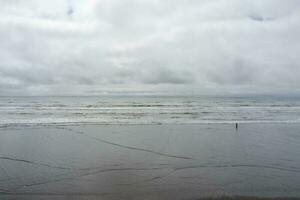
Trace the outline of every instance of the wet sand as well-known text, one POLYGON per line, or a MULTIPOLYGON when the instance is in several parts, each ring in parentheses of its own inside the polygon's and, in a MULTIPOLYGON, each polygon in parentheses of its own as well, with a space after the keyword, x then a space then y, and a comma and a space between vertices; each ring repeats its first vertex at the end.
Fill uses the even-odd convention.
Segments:
POLYGON ((233 124, 201 124, 199 125, 107 125, 39 126, 13 126, 0 128, 0 199, 197 199, 205 197, 236 196, 281 197, 300 197, 300 124, 240 124, 237 131, 233 124))

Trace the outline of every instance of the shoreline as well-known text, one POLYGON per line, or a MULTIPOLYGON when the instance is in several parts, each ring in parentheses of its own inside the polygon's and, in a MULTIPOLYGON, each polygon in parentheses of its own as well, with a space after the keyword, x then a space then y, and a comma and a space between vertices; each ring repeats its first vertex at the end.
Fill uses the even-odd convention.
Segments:
POLYGON ((300 124, 300 121, 229 121, 223 122, 225 121, 219 122, 215 121, 209 122, 186 122, 176 123, 172 122, 168 123, 163 122, 159 123, 160 122, 146 123, 113 123, 91 122, 65 122, 41 123, 6 123, 0 124, 0 129, 2 128, 18 126, 16 127, 27 127, 29 128, 37 126, 37 127, 68 126, 148 126, 163 125, 170 126, 175 125, 173 126, 190 125, 200 126, 211 125, 234 125, 237 123, 242 125, 243 124, 247 125, 274 124, 300 124))

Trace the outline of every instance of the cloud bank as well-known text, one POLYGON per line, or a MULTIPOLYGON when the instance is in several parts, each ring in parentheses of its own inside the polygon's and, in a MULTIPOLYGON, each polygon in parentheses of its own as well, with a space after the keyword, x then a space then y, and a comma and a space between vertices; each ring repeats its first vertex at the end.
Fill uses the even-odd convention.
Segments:
POLYGON ((300 36, 300 0, 294 0, 166 0, 61 0, 43 1, 33 0, 2 0, 0 6, 0 95, 87 95, 135 93, 171 94, 276 93, 300 93, 300 36))

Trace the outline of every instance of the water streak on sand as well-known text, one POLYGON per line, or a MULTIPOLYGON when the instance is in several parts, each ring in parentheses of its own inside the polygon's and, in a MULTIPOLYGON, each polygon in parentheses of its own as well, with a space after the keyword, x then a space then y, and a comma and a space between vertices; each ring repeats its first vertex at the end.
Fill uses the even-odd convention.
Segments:
POLYGON ((64 127, 65 128, 60 127, 59 129, 64 129, 72 132, 78 134, 82 135, 89 138, 97 141, 103 143, 115 146, 122 148, 128 149, 131 150, 140 151, 150 153, 157 155, 163 156, 171 158, 185 159, 188 160, 193 158, 185 156, 173 155, 156 151, 148 149, 131 146, 121 144, 113 142, 107 140, 101 139, 97 137, 91 136, 86 134, 82 131, 78 131, 73 129, 64 127))
POLYGON ((61 177, 53 179, 50 179, 42 181, 30 183, 23 184, 11 190, 7 190, 9 191, 13 191, 16 192, 16 191, 25 187, 30 187, 43 185, 53 183, 64 181, 73 180, 83 177, 88 176, 104 173, 113 172, 132 171, 146 171, 159 170, 166 169, 162 167, 146 168, 135 168, 129 167, 127 168, 115 168, 105 169, 89 172, 87 172, 79 174, 73 174, 72 176, 68 177, 61 177))
POLYGON ((175 168, 175 170, 184 170, 200 168, 240 168, 244 167, 249 168, 261 168, 270 169, 286 171, 291 172, 300 173, 300 168, 293 167, 287 168, 288 167, 283 167, 268 165, 264 165, 246 164, 225 164, 223 165, 202 165, 186 166, 175 168))

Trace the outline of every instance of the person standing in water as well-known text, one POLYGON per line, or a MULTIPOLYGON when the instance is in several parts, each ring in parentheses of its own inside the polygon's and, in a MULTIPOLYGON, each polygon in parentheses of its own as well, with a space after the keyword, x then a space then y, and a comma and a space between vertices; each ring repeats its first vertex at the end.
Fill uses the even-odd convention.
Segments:
POLYGON ((236 130, 238 130, 238 123, 236 123, 235 126, 236 130))

